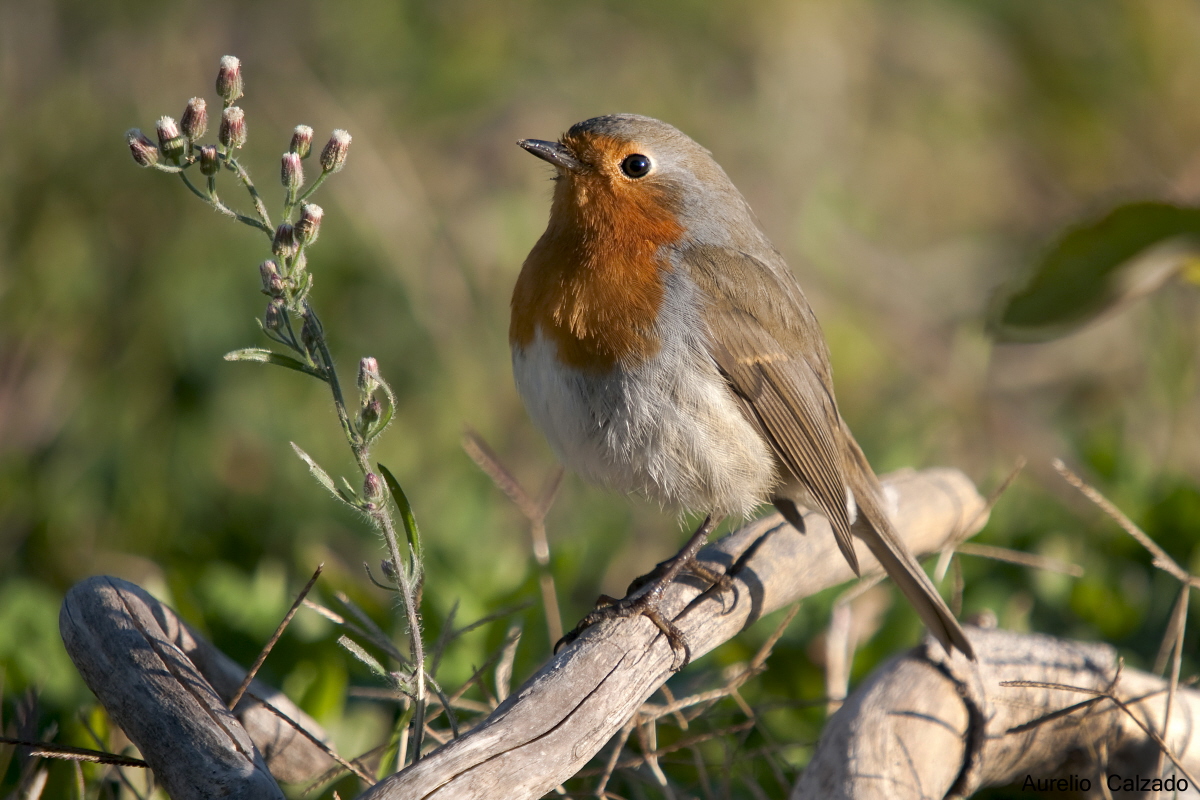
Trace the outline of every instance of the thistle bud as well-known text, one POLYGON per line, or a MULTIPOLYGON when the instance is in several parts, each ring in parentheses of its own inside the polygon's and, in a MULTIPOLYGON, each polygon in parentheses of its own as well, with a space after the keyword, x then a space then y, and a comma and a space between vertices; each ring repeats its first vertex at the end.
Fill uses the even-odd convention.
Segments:
POLYGON ((264 314, 263 325, 266 330, 274 332, 278 332, 283 330, 286 311, 284 301, 280 298, 274 298, 269 302, 264 314))
POLYGON ((223 110, 218 139, 229 150, 241 148, 246 143, 246 127, 243 110, 239 107, 232 106, 223 110))
POLYGON ((300 156, 295 153, 290 152, 283 154, 281 161, 281 184, 291 192, 295 192, 304 182, 303 170, 300 156))
POLYGON ((207 130, 208 116, 205 99, 198 97, 193 97, 189 102, 180 120, 180 126, 188 141, 193 142, 204 136, 207 130))
POLYGON ((362 408, 359 417, 359 430, 362 435, 366 436, 370 430, 379 420, 382 415, 382 403, 376 398, 372 397, 362 408))
POLYGON ((368 472, 364 479, 363 490, 363 495, 366 500, 371 503, 376 503, 383 498, 383 486, 379 475, 373 472, 368 472))
POLYGON ((294 255, 297 249, 294 227, 289 223, 286 222, 279 225, 274 234, 272 245, 272 251, 275 256, 281 259, 286 259, 294 255))
POLYGON ((323 209, 318 205, 307 203, 302 206, 300 216, 295 227, 295 231, 299 244, 306 247, 312 244, 317 240, 323 216, 323 209))
POLYGON ((183 153, 187 142, 183 137, 175 120, 168 116, 163 116, 158 121, 156 125, 159 147, 164 156, 172 160, 177 160, 183 153))
POLYGON ((159 161, 159 151, 157 145, 143 134, 141 130, 135 128, 130 130, 126 134, 126 139, 133 158, 138 165, 144 167, 151 167, 159 161))
POLYGON ((201 173, 209 177, 216 175, 219 170, 220 163, 216 146, 212 145, 204 145, 199 148, 199 165, 201 173))
POLYGON ((346 130, 338 129, 333 131, 331 137, 320 154, 320 162, 325 173, 341 171, 345 163, 352 137, 346 130))
POLYGON ((236 57, 227 55, 221 58, 219 70, 216 82, 216 91, 227 106, 243 95, 243 80, 240 67, 240 62, 236 57))
POLYGON ((302 159, 307 158, 311 152, 311 146, 313 138, 313 129, 305 125, 298 125, 294 130, 289 148, 289 152, 297 154, 302 159))
POLYGON ((364 357, 360 361, 357 379, 357 386, 359 391, 364 397, 372 394, 377 386, 377 379, 379 367, 377 361, 374 357, 364 357))
POLYGON ((260 264, 260 274, 262 281, 262 286, 263 292, 273 297, 282 297, 285 292, 285 284, 280 274, 277 262, 273 260, 266 260, 260 264))

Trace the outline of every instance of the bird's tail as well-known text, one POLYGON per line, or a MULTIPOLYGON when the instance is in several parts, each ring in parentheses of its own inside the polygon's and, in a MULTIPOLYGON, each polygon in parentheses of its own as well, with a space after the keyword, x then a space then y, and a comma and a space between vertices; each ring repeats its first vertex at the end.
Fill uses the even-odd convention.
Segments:
POLYGON ((962 628, 930 579, 895 529, 884 507, 882 487, 855 441, 846 433, 850 451, 847 466, 848 477, 858 510, 858 517, 851 530, 863 540, 889 576, 903 593, 930 631, 949 653, 954 646, 971 660, 975 659, 974 651, 962 628))

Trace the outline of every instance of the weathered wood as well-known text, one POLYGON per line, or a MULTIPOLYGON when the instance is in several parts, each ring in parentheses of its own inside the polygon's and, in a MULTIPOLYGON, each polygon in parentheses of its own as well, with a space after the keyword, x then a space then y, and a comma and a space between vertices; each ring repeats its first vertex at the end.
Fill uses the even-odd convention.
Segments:
MULTIPOLYGON (((250 798, 283 797, 271 773, 283 780, 302 781, 319 773, 333 763, 326 754, 258 702, 245 697, 232 715, 225 706, 246 672, 179 620, 173 611, 130 582, 106 576, 96 576, 80 582, 69 591, 60 613, 60 630, 68 652, 86 682, 115 721, 133 741, 174 800, 211 797, 250 798)), ((251 690, 322 740, 325 735, 318 725, 278 691, 256 681, 251 690)))
MULTIPOLYGON (((670 675, 673 657, 669 646, 651 621, 637 617, 596 625, 551 660, 474 730, 364 793, 363 800, 415 800, 419 798, 538 798, 580 769, 670 675)), ((735 592, 702 596, 697 584, 679 582, 668 588, 663 602, 688 641, 695 658, 713 649, 767 613, 853 577, 824 518, 817 513, 804 516, 808 534, 802 535, 775 515, 755 522, 706 548, 699 557, 725 568, 746 557, 735 573, 735 592)), ((969 480, 957 470, 934 469, 890 476, 884 481, 897 506, 894 518, 901 534, 916 553, 935 552, 958 533, 977 530, 986 520, 985 504, 969 480)), ((864 573, 879 569, 877 563, 862 544, 856 542, 864 573)))
MULTIPOLYGON (((1116 797, 1153 796, 1122 791, 1126 779, 1136 776, 1154 778, 1159 749, 1131 717, 1106 699, 1027 729, 1013 730, 1089 699, 1088 694, 1057 689, 1000 685, 1008 680, 1051 683, 1107 692, 1116 679, 1116 653, 1109 645, 1072 642, 1041 635, 968 628, 979 661, 972 663, 958 655, 951 659, 932 641, 888 662, 875 671, 827 723, 813 758, 793 790, 792 799, 900 800, 967 796, 984 787, 1012 784, 1041 789, 1050 778, 1063 780, 1062 788, 1091 797, 1103 797, 1102 781, 1116 797)), ((1192 776, 1200 773, 1200 692, 1182 688, 1176 697, 1166 742, 1192 776)), ((1126 668, 1114 690, 1150 728, 1161 735, 1167 684, 1161 677, 1126 668)), ((1184 778, 1183 773, 1168 760, 1163 775, 1184 778)), ((1200 797, 1200 789, 1189 783, 1179 797, 1200 797)))

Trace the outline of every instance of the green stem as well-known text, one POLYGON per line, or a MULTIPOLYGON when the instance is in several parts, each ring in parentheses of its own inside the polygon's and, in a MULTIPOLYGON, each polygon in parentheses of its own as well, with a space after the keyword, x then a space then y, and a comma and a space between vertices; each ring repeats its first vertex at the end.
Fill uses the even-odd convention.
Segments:
MULTIPOLYGON (((415 669, 416 685, 413 724, 413 763, 419 760, 423 738, 426 701, 425 662, 417 596, 419 590, 415 589, 406 566, 411 559, 402 558, 394 522, 386 504, 381 504, 369 513, 376 526, 384 535, 395 573, 408 624, 411 652, 415 669)), ((364 476, 370 472, 369 443, 353 429, 342 391, 324 335, 323 328, 316 319, 315 330, 315 342, 333 397, 336 411, 357 463, 364 476)), ((311 308, 306 308, 306 313, 316 318, 311 308)))
POLYGON ((307 200, 322 184, 330 173, 322 171, 321 175, 317 177, 309 187, 296 199, 295 204, 300 204, 307 200))
POLYGON ((246 171, 235 158, 227 154, 225 157, 226 163, 237 175, 250 194, 254 203, 257 214, 264 225, 273 232, 274 228, 264 202, 246 171))
POLYGON ((213 182, 212 178, 209 179, 210 183, 210 193, 205 193, 193 184, 185 172, 180 170, 179 174, 183 182, 191 192, 210 205, 216 210, 226 216, 263 231, 269 237, 273 237, 273 230, 269 227, 264 225, 257 219, 243 215, 225 206, 219 199, 215 192, 211 190, 213 182))

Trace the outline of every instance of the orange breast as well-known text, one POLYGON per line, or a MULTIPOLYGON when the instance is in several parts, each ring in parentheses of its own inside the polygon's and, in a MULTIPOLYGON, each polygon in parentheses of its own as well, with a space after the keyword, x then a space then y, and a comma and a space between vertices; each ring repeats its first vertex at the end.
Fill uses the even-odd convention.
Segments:
POLYGON ((513 294, 509 344, 524 347, 531 343, 538 330, 557 344, 559 360, 570 366, 589 371, 606 371, 618 363, 638 363, 654 355, 659 346, 653 330, 664 295, 663 275, 671 266, 660 254, 662 246, 678 241, 684 232, 662 193, 644 184, 615 184, 599 175, 572 175, 557 180, 550 223, 524 263, 513 294))

